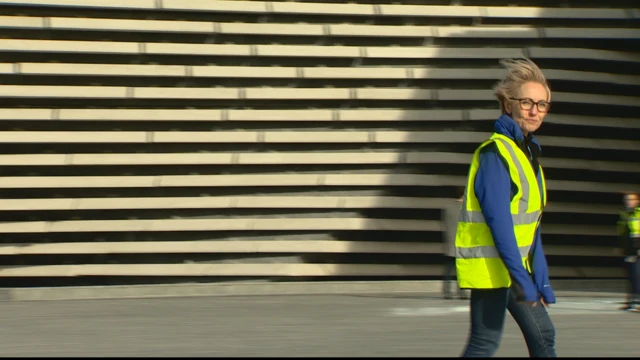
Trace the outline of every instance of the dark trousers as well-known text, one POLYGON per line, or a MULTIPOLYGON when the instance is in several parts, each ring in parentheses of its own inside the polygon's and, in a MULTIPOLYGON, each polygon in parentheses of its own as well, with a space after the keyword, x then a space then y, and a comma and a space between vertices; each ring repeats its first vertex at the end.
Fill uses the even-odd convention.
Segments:
POLYGON ((518 302, 513 291, 506 288, 500 289, 472 289, 470 305, 471 328, 467 344, 462 357, 488 357, 493 356, 500 346, 507 309, 522 331, 531 357, 557 357, 555 349, 555 328, 545 308, 538 301, 536 306, 518 302))
POLYGON ((634 262, 625 262, 628 280, 628 305, 640 305, 640 267, 639 258, 634 262))
POLYGON ((444 265, 443 291, 445 297, 453 297, 453 294, 451 290, 451 285, 454 284, 456 288, 456 292, 458 296, 463 296, 462 290, 458 287, 456 277, 456 258, 449 256, 445 256, 444 265))

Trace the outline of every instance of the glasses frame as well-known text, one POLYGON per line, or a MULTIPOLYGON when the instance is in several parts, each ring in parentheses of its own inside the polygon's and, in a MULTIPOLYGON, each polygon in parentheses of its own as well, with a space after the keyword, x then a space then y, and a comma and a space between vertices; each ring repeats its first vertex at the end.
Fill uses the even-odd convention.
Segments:
POLYGON ((538 112, 545 113, 549 111, 551 107, 551 103, 544 100, 543 100, 536 102, 532 100, 534 99, 528 98, 510 98, 508 99, 518 101, 521 109, 527 111, 531 110, 534 106, 537 108, 538 112), (523 101, 530 101, 532 104, 530 108, 525 108, 524 104, 523 106, 523 101), (546 110, 541 110, 540 107, 540 103, 544 103, 548 104, 546 110))

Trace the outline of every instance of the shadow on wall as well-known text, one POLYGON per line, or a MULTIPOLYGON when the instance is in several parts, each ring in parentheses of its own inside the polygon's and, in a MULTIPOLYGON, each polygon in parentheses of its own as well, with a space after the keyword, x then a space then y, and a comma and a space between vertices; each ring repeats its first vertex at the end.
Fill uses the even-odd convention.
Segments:
MULTIPOLYGON (((372 106, 390 109, 402 109, 402 116, 381 121, 363 121, 362 125, 376 132, 376 143, 370 145, 370 151, 398 152, 395 164, 380 167, 376 172, 386 174, 384 184, 373 191, 377 199, 375 206, 359 211, 368 223, 368 231, 343 231, 332 233, 337 240, 389 242, 398 243, 398 253, 362 253, 356 243, 347 254, 332 255, 329 263, 368 263, 373 267, 393 263, 396 267, 374 277, 378 279, 442 279, 444 258, 441 209, 456 197, 456 187, 465 185, 472 153, 480 143, 490 136, 500 109, 491 89, 505 73, 498 62, 502 58, 529 57, 539 65, 548 77, 554 95, 552 111, 536 134, 543 148, 541 161, 547 177, 549 203, 582 203, 584 207, 620 203, 619 191, 639 180, 636 172, 611 172, 595 171, 587 165, 564 169, 556 159, 604 161, 624 161, 634 164, 639 152, 624 152, 604 149, 608 146, 591 141, 586 149, 583 144, 594 137, 629 140, 627 131, 592 121, 598 116, 629 118, 631 108, 590 101, 596 95, 634 95, 639 87, 617 85, 601 79, 603 74, 595 74, 590 78, 589 73, 640 73, 631 63, 591 59, 579 49, 607 49, 626 52, 632 50, 634 42, 614 39, 572 39, 572 32, 553 38, 542 37, 540 29, 519 26, 498 32, 474 28, 472 32, 454 31, 447 37, 430 38, 427 42, 442 50, 424 58, 364 59, 361 66, 402 67, 411 68, 414 77, 396 85, 415 90, 413 97, 404 101, 377 102, 372 106), (531 48, 549 49, 560 46, 561 58, 553 58, 553 52, 527 50, 531 48), (406 243, 420 244, 415 252, 400 250, 406 243), (613 183, 596 189, 589 190, 601 182, 613 183), (470 46, 478 50, 475 54, 467 52, 470 46), (583 124, 574 120, 589 116, 583 124), (579 75, 565 71, 580 71, 579 75)), ((577 212, 575 208, 565 211, 547 212, 543 224, 543 239, 552 278, 588 278, 599 272, 598 268, 584 269, 594 266, 619 268, 617 257, 604 257, 582 252, 582 246, 599 246, 608 253, 615 242, 615 215, 577 212), (584 228, 590 225, 612 227, 612 236, 592 235, 584 228), (563 246, 572 246, 571 250, 554 251, 563 246)), ((552 17, 551 10, 544 10, 533 22, 540 25, 573 26, 552 17)), ((638 129, 629 129, 638 139, 638 129)), ((349 271, 346 267, 335 271, 349 271)))

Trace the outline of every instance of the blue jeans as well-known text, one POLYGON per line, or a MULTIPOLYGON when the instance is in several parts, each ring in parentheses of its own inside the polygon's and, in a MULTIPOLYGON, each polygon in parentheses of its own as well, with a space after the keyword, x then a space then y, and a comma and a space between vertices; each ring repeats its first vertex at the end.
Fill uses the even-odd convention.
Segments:
POLYGON ((506 309, 510 312, 522 331, 531 357, 557 357, 555 349, 555 328, 545 308, 538 302, 536 306, 518 302, 514 292, 506 288, 499 289, 471 289, 470 307, 471 325, 470 333, 466 348, 462 357, 492 357, 498 349, 501 341, 506 313, 506 309))

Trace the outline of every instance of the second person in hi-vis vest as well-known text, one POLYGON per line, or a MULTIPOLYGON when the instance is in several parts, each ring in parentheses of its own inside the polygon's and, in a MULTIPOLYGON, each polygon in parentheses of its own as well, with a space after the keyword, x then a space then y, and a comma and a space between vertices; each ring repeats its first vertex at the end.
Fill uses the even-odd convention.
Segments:
POLYGON ((456 267, 460 288, 471 289, 471 329, 463 357, 489 357, 496 352, 500 344, 507 310, 514 317, 524 336, 531 357, 556 357, 555 344, 555 328, 545 308, 556 300, 548 278, 548 269, 540 234, 540 222, 547 199, 544 174, 538 160, 541 149, 533 134, 541 125, 550 108, 551 92, 545 77, 537 65, 528 59, 501 61, 507 70, 507 76, 496 85, 495 90, 502 114, 494 124, 494 134, 475 151, 471 164, 456 235, 456 267))

